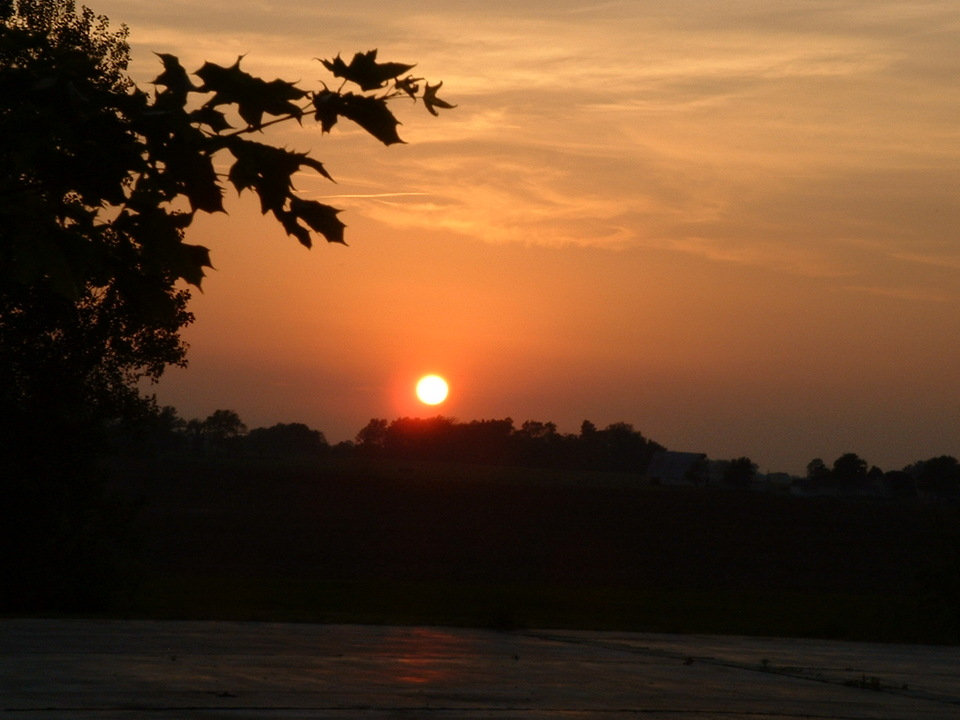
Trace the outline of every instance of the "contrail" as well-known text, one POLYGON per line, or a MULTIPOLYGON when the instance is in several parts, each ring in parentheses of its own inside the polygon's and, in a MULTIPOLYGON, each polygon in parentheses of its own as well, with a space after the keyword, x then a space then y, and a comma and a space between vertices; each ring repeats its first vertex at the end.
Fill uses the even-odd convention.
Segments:
POLYGON ((395 192, 393 193, 359 194, 348 194, 326 195, 319 196, 319 197, 330 198, 381 198, 392 197, 415 196, 423 196, 429 194, 424 192, 395 192))

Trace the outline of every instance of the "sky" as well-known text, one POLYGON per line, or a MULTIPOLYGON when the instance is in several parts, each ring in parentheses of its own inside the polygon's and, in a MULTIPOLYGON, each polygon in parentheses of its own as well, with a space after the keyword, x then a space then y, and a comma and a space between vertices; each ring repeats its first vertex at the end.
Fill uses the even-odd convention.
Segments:
POLYGON ((853 452, 885 471, 960 449, 960 11, 953 1, 829 0, 628 2, 459 0, 420 2, 269 0, 90 0, 91 9, 131 28, 132 76, 144 87, 161 71, 155 52, 173 53, 189 71, 209 61, 227 66, 243 54, 243 68, 268 80, 280 77, 313 89, 333 81, 317 60, 378 48, 380 61, 417 63, 416 74, 444 84, 440 97, 458 106, 436 118, 406 100, 393 106, 405 144, 385 147, 344 120, 326 136, 313 126, 275 128, 266 139, 321 159, 337 184, 306 174, 296 180, 301 195, 342 208, 349 247, 319 243, 308 252, 260 212, 256 199, 228 190, 227 214, 197 218, 186 241, 210 246, 215 268, 194 297, 188 370, 170 370, 152 392, 188 419, 231 408, 252 428, 283 422, 304 422, 335 442, 352 439, 371 418, 444 415, 463 421, 496 418, 553 421, 561 432, 577 433, 585 418, 600 427, 623 421, 670 449, 705 453, 716 459, 748 456, 765 472, 804 473, 807 462, 853 452), (439 373, 451 383, 449 399, 434 409, 417 403, 413 386, 426 373, 439 373))

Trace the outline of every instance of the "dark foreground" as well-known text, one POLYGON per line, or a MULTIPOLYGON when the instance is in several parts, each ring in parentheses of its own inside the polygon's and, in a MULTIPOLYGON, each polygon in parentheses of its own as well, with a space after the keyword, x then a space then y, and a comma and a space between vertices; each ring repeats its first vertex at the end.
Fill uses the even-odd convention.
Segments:
POLYGON ((574 718, 641 717, 650 719, 777 718, 952 720, 960 715, 960 652, 957 648, 869 644, 827 641, 534 630, 512 632, 424 627, 156 621, 0 620, 0 716, 50 720, 57 718, 385 718, 574 718))
POLYGON ((113 614, 130 618, 454 626, 513 630, 536 627, 698 634, 788 636, 842 640, 947 644, 960 641, 960 517, 956 509, 901 502, 793 498, 734 491, 643 487, 636 476, 434 464, 323 462, 300 465, 247 460, 176 463, 149 462, 125 468, 120 488, 140 500, 139 530, 143 541, 142 583, 131 604, 113 614))

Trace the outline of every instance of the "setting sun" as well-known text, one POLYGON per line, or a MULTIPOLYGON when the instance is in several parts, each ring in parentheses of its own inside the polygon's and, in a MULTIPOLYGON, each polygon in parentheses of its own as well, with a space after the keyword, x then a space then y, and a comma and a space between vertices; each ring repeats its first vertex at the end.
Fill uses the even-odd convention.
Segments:
POLYGON ((442 403, 446 398, 448 394, 448 386, 445 380, 441 377, 437 375, 427 375, 419 380, 416 387, 416 393, 421 402, 430 405, 436 405, 442 403))

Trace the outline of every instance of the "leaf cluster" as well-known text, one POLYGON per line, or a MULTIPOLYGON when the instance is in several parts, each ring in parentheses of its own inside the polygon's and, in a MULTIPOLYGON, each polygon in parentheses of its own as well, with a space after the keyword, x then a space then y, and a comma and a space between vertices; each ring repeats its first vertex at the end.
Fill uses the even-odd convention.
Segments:
MULTIPOLYGON (((207 249, 184 242, 184 233, 198 213, 224 212, 224 186, 257 194, 263 214, 270 214, 302 245, 310 247, 316 234, 333 243, 344 243, 344 227, 337 208, 297 195, 293 177, 307 170, 333 180, 323 164, 308 154, 273 145, 260 137, 267 128, 280 122, 314 120, 328 133, 341 117, 353 122, 386 145, 401 142, 389 101, 401 96, 421 99, 429 112, 453 106, 436 98, 436 88, 408 75, 411 65, 377 62, 376 50, 357 54, 348 66, 340 57, 321 63, 344 82, 340 89, 305 89, 283 79, 264 80, 241 69, 242 57, 228 67, 208 62, 191 75, 174 55, 158 54, 162 69, 151 93, 133 86, 123 77, 125 40, 94 46, 54 37, 15 14, 0 26, 0 95, 11 99, 0 111, 0 223, 2 229, 1 272, 20 283, 46 282, 68 297, 78 299, 89 284, 99 287, 135 262, 145 275, 199 286, 211 262, 207 249), (348 84, 358 85, 360 92, 343 89, 348 84)), ((94 34, 104 21, 87 17, 87 34, 94 34)))
MULTIPOLYGON (((306 247, 311 247, 314 233, 333 243, 344 243, 344 227, 337 208, 297 196, 293 176, 309 169, 332 181, 323 164, 309 155, 250 138, 277 123, 292 120, 301 123, 312 117, 326 134, 343 118, 352 121, 386 145, 402 142, 397 131, 399 123, 387 103, 400 95, 421 99, 429 112, 437 114, 436 108, 455 107, 436 97, 436 87, 425 84, 421 92, 418 79, 405 75, 413 65, 377 62, 377 50, 356 54, 348 66, 339 55, 332 60, 320 60, 324 67, 344 82, 337 91, 324 86, 312 91, 281 79, 266 81, 241 69, 242 55, 230 67, 208 62, 193 74, 201 81, 198 86, 173 54, 159 54, 164 71, 153 81, 157 91, 152 102, 148 100, 144 136, 153 148, 152 169, 164 189, 170 188, 188 200, 191 211, 222 212, 223 178, 240 193, 249 190, 259 196, 261 212, 272 214, 286 231, 306 247), (214 171, 215 156, 221 163, 225 157, 233 159, 224 177, 214 171), (359 86, 360 93, 343 89, 349 83, 359 86), (243 122, 239 128, 231 123, 233 115, 243 122), (204 101, 197 105, 194 96, 204 101)), ((196 273, 200 265, 186 281, 200 284, 196 273)))

